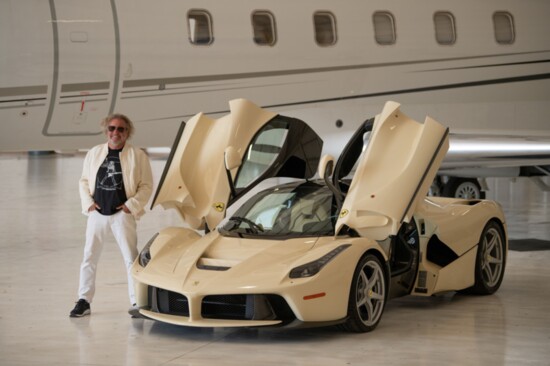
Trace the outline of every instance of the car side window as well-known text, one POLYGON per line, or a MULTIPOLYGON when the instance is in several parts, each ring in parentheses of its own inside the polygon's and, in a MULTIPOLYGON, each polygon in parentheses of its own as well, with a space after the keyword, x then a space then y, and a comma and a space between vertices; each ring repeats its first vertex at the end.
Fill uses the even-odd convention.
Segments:
POLYGON ((235 188, 240 189, 245 188, 263 174, 273 163, 278 156, 285 141, 288 133, 288 124, 275 119, 275 120, 269 123, 261 129, 247 149, 243 162, 237 176, 235 183, 235 188))

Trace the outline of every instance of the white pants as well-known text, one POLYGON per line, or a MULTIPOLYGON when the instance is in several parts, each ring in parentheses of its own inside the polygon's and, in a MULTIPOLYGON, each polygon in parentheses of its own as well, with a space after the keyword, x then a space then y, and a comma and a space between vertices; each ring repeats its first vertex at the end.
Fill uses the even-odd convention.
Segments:
POLYGON ((80 270, 79 299, 84 299, 91 303, 95 292, 95 284, 97 265, 103 248, 105 237, 110 229, 121 251, 127 272, 128 282, 128 289, 130 304, 135 304, 135 296, 133 279, 130 270, 133 263, 138 254, 137 247, 137 243, 136 222, 133 215, 124 213, 122 210, 113 215, 105 216, 96 211, 90 212, 88 219, 86 233, 86 240, 83 259, 80 270))

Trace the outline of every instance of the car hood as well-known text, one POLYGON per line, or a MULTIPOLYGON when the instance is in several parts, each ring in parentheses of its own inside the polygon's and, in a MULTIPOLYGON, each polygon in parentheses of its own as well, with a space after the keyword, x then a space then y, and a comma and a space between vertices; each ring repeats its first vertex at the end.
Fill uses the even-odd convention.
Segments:
MULTIPOLYGON (((400 111, 398 102, 387 102, 381 114, 376 116, 364 151, 360 152, 357 168, 342 206, 336 226, 337 234, 345 225, 358 231, 360 235, 381 241, 390 235, 396 235, 402 223, 410 221, 417 205, 426 195, 449 146, 448 137, 448 129, 428 116, 422 124, 410 118, 400 111)), ((345 152, 355 150, 345 148, 336 166, 350 166, 349 157, 345 152), (341 159, 348 159, 348 164, 342 164, 341 159)), ((335 171, 335 176, 342 176, 339 172, 335 171)), ((357 133, 354 137, 364 139, 357 133)))
POLYGON ((163 288, 174 291, 190 291, 195 292, 204 289, 226 285, 235 288, 260 284, 270 283, 288 275, 289 270, 294 262, 310 250, 319 239, 315 238, 297 238, 285 240, 257 240, 222 236, 216 230, 186 246, 177 244, 182 242, 176 237, 161 232, 156 240, 165 248, 170 249, 158 251, 150 262, 140 275, 141 280, 145 282, 156 283, 158 278, 162 278, 163 288), (245 279, 247 283, 241 283, 245 279))
POLYGON ((175 208, 191 228, 198 230, 216 227, 224 218, 227 207, 263 180, 272 177, 310 178, 315 174, 322 147, 322 141, 316 133, 302 121, 280 115, 263 109, 244 99, 230 101, 230 113, 218 119, 213 119, 201 113, 191 118, 187 123, 182 125, 177 135, 152 204, 152 208, 159 204, 166 208, 175 208))

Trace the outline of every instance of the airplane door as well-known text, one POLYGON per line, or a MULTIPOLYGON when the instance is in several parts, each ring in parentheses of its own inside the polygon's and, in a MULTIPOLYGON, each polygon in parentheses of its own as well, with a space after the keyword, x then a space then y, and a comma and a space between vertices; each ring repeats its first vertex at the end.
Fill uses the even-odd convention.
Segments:
POLYGON ((64 135, 68 136, 100 134, 99 121, 113 110, 118 86, 118 39, 115 21, 116 10, 114 0, 96 0, 87 2, 70 0, 50 0, 54 37, 54 76, 51 90, 49 111, 43 131, 43 135, 64 135))

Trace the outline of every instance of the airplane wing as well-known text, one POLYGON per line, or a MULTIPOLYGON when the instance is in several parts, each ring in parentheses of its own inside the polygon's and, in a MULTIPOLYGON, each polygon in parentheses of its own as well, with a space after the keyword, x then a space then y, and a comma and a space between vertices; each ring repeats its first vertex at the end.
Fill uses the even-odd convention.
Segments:
POLYGON ((455 176, 517 176, 522 174, 519 170, 531 167, 533 172, 539 172, 543 175, 549 174, 550 160, 550 138, 537 136, 484 135, 456 134, 451 133, 449 150, 441 166, 440 174, 447 174, 455 176))
MULTIPOLYGON (((541 180, 541 176, 550 176, 550 136, 539 136, 500 134, 490 134, 478 132, 466 133, 455 133, 451 130, 449 139, 450 147, 438 171, 437 176, 430 190, 430 194, 466 198, 484 198, 483 191, 487 189, 484 179, 491 177, 517 177, 524 176, 531 177, 535 183, 544 191, 550 191, 550 186, 541 180)), ((346 131, 340 133, 322 137, 325 141, 324 153, 334 156, 339 156, 345 144, 350 138, 352 132, 346 131)), ((354 176, 357 167, 351 165, 344 175, 354 176)))

